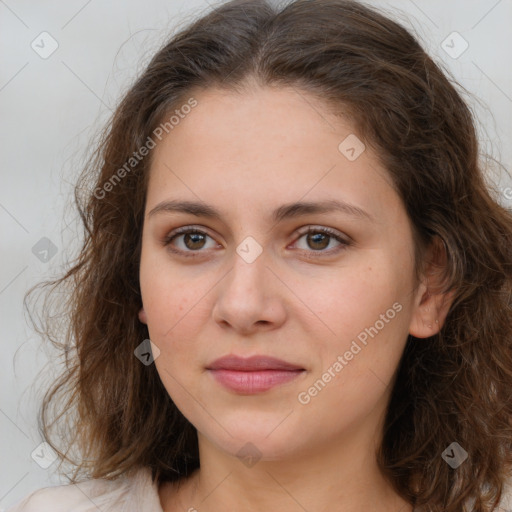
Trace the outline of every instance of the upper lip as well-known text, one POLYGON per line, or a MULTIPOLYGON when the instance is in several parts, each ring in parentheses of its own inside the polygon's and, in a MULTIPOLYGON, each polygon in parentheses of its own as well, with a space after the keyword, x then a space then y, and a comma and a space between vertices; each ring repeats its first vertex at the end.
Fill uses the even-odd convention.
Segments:
POLYGON ((248 358, 244 358, 233 355, 227 355, 216 360, 206 367, 210 370, 216 370, 223 369, 228 370, 245 371, 268 370, 304 370, 304 368, 273 357, 256 355, 248 358))

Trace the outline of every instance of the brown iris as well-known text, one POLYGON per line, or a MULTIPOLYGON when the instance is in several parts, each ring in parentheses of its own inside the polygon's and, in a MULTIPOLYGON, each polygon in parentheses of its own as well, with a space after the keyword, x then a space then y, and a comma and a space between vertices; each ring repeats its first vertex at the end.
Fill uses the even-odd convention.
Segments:
POLYGON ((185 233, 183 239, 185 246, 189 249, 201 249, 204 244, 206 235, 201 233, 185 233), (188 241, 191 241, 192 246, 188 244, 188 241))
POLYGON ((309 246, 313 249, 323 249, 328 246, 329 242, 330 236, 322 233, 308 233, 307 238, 308 246, 309 246), (312 241, 313 245, 310 244, 310 241, 312 241), (323 241, 322 239, 321 237, 323 237, 323 241), (320 244, 320 246, 317 245, 320 244))

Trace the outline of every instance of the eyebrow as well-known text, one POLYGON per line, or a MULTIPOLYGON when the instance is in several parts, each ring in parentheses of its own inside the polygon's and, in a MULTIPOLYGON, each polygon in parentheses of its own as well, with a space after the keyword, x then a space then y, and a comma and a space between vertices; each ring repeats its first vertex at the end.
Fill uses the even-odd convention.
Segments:
MULTIPOLYGON (((274 222, 279 222, 285 219, 289 219, 311 214, 339 212, 364 220, 375 221, 374 217, 364 210, 357 206, 338 200, 331 199, 315 202, 297 202, 285 204, 275 209, 272 213, 271 217, 274 222)), ((148 218, 160 213, 184 213, 212 219, 222 219, 222 213, 213 206, 202 202, 171 200, 161 202, 157 205, 148 213, 148 218)))

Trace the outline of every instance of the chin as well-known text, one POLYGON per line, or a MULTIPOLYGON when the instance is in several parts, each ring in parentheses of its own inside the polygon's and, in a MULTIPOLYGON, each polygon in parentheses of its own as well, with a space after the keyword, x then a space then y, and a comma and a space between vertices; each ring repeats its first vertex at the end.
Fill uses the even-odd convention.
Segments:
POLYGON ((300 449, 294 440, 301 439, 300 433, 293 434, 285 431, 279 432, 275 431, 268 435, 273 430, 261 426, 259 427, 253 423, 250 427, 245 424, 236 427, 233 425, 229 430, 233 437, 226 435, 221 438, 210 438, 210 441, 214 443, 219 449, 233 456, 243 459, 248 458, 253 460, 270 461, 283 460, 290 457, 300 449))

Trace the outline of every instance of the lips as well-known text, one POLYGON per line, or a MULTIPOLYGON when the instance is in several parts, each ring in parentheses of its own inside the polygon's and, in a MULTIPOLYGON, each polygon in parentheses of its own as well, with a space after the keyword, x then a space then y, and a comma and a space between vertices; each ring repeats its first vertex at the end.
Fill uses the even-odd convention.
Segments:
POLYGON ((273 357, 263 356, 254 356, 247 358, 243 358, 236 356, 226 356, 216 360, 206 368, 210 370, 224 370, 245 371, 270 370, 283 370, 287 371, 304 370, 304 368, 273 357))
POLYGON ((276 386, 284 384, 293 380, 304 373, 305 369, 299 366, 276 358, 265 356, 253 356, 249 358, 241 358, 237 356, 225 356, 215 361, 206 368, 213 377, 215 381, 231 391, 240 394, 253 394, 267 391, 276 386))

